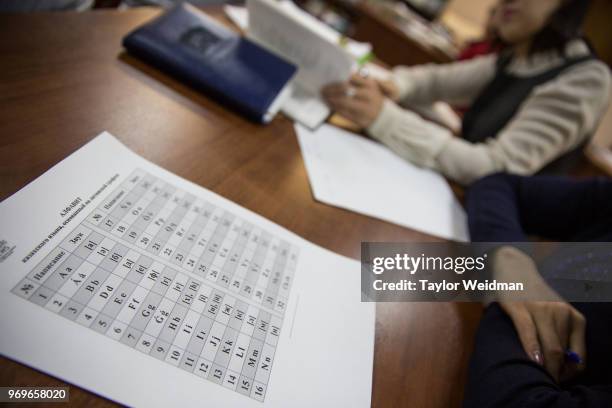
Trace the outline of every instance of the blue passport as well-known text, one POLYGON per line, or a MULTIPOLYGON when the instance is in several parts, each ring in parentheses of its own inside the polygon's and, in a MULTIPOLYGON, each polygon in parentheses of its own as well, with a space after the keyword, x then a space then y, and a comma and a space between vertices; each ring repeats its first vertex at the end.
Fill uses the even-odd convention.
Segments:
POLYGON ((288 84, 297 70, 296 66, 256 44, 238 35, 191 5, 182 3, 169 10, 159 17, 134 30, 123 39, 123 44, 128 52, 189 85, 241 113, 251 120, 262 123, 268 123, 279 110, 285 95, 289 92, 288 84))

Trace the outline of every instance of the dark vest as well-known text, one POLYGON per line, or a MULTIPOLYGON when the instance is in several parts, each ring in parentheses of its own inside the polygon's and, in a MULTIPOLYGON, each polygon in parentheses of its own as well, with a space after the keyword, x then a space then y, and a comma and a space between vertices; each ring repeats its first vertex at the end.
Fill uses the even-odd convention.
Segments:
MULTIPOLYGON (((462 137, 466 140, 473 143, 480 143, 489 138, 494 137, 506 126, 519 110, 523 102, 527 100, 534 88, 554 79, 565 70, 577 64, 597 58, 592 55, 566 60, 560 65, 534 76, 526 77, 521 77, 505 72, 512 59, 511 54, 503 54, 498 58, 495 77, 481 92, 464 116, 462 124, 462 137)), ((585 142, 573 150, 566 153, 542 169, 539 173, 566 173, 581 160, 585 142)))

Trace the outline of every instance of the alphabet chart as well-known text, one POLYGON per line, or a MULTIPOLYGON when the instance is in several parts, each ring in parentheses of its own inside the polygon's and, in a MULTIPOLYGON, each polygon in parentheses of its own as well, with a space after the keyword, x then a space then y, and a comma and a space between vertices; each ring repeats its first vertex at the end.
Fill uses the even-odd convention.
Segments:
POLYGON ((370 401, 374 336, 374 305, 360 302, 360 263, 319 248, 262 217, 162 169, 134 154, 109 134, 100 135, 0 205, 0 241, 3 247, 0 265, 0 354, 129 406, 171 406, 258 407, 313 406, 337 403, 367 407, 370 401))
POLYGON ((224 210, 179 189, 141 170, 136 170, 114 191, 13 289, 13 293, 66 318, 158 359, 257 400, 263 401, 298 255, 298 249, 224 210), (196 273, 198 279, 184 272, 196 273))

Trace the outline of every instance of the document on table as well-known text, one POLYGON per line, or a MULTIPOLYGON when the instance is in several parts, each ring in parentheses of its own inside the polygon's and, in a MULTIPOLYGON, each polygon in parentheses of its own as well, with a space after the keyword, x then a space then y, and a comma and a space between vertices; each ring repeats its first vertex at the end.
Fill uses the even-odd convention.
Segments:
POLYGON ((0 205, 0 354, 128 406, 295 407, 332 406, 370 407, 375 315, 374 305, 360 302, 360 264, 316 246, 275 224, 207 190, 174 175, 136 155, 108 133, 103 133, 0 205))
POLYGON ((464 241, 469 239, 465 212, 442 176, 430 170, 417 167, 404 160, 379 143, 330 125, 325 124, 315 131, 311 131, 300 125, 296 125, 296 131, 303 156, 314 197, 319 201, 377 218, 443 238, 464 241))
MULTIPOLYGON (((320 96, 321 88, 329 83, 347 81, 356 63, 349 51, 340 46, 340 34, 329 28, 288 1, 278 2, 271 0, 248 0, 248 37, 269 50, 278 54, 298 66, 298 72, 292 82, 293 89, 282 111, 296 121, 310 128, 318 127, 330 114, 330 110, 320 96)), ((368 43, 362 46, 352 45, 361 52, 367 51, 368 43)))

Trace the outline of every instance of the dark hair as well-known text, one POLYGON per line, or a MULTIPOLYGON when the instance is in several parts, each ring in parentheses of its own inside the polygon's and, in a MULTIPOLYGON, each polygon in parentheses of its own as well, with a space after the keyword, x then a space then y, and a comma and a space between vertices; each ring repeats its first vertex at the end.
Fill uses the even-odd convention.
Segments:
POLYGON ((564 0, 563 4, 551 15, 547 24, 534 36, 530 50, 530 54, 546 51, 554 50, 564 55, 566 43, 575 38, 580 38, 583 36, 582 29, 582 25, 590 5, 591 0, 564 0))

